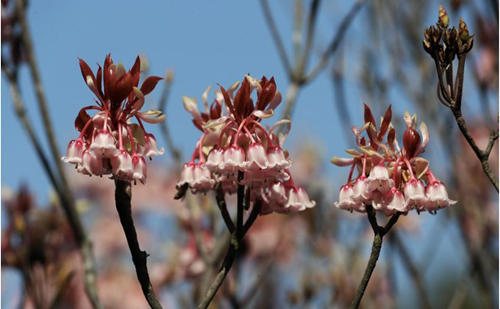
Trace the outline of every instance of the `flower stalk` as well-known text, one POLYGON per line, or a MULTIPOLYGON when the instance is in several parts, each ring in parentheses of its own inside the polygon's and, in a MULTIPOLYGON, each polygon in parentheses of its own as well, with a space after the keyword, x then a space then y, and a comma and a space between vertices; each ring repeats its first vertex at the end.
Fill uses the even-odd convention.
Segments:
POLYGON ((116 207, 127 241, 132 257, 133 262, 135 267, 138 280, 139 281, 144 295, 151 308, 156 309, 162 308, 162 307, 155 294, 150 280, 147 265, 147 260, 148 254, 144 251, 141 250, 138 242, 137 235, 131 212, 131 196, 132 194, 130 182, 116 179, 115 182, 115 197, 116 207))
POLYGON ((382 248, 383 238, 389 231, 394 225, 397 221, 401 213, 399 211, 391 217, 385 226, 380 226, 378 225, 375 212, 372 206, 366 206, 366 209, 369 221, 374 233, 374 237, 370 256, 364 274, 356 292, 355 297, 352 302, 350 308, 353 309, 359 308, 362 299, 369 281, 374 270, 380 254, 382 248))

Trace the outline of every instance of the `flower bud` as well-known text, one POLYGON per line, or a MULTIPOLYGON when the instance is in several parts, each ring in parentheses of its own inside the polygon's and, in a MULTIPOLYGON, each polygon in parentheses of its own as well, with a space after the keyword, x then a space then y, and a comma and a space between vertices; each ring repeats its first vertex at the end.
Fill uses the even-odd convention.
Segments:
POLYGON ((442 5, 440 5, 439 8, 439 15, 437 24, 441 27, 443 28, 447 28, 449 24, 449 18, 446 11, 442 5))

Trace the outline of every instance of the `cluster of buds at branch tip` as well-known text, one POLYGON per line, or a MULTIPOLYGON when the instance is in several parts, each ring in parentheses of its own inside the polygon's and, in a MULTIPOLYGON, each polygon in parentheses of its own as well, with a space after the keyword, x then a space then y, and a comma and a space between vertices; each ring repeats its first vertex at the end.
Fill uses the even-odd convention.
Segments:
POLYGON ((83 78, 89 88, 96 96, 95 105, 86 106, 81 109, 75 121, 75 126, 80 133, 79 137, 68 144, 66 156, 61 159, 65 162, 75 164, 77 171, 83 174, 100 176, 109 175, 117 179, 144 183, 147 175, 147 168, 146 159, 164 153, 163 148, 159 149, 154 135, 145 130, 143 122, 158 123, 166 118, 160 111, 141 111, 145 101, 145 96, 151 92, 162 78, 155 76, 151 76, 145 79, 139 89, 141 60, 138 56, 131 69, 127 71, 122 64, 114 64, 109 53, 105 59, 103 69, 99 66, 96 76, 84 60, 79 59, 80 67, 83 78), (92 117, 88 113, 91 110, 98 111, 92 117), (131 121, 135 118, 137 123, 131 121))
POLYGON ((440 5, 438 20, 435 27, 432 25, 424 30, 424 35, 423 46, 426 52, 430 54, 433 58, 437 58, 441 62, 450 63, 457 54, 465 54, 469 52, 473 45, 473 36, 470 35, 466 24, 462 18, 460 18, 459 27, 458 31, 455 27, 449 28, 449 18, 444 8, 440 5))
POLYGON ((267 128, 261 123, 262 119, 272 117, 275 109, 281 101, 281 94, 276 89, 274 78, 257 80, 248 75, 240 82, 236 82, 226 90, 222 85, 216 92, 213 102, 209 105, 207 98, 210 88, 206 89, 202 96, 205 111, 200 113, 194 98, 183 97, 184 108, 193 116, 193 124, 203 133, 197 143, 190 161, 184 165, 177 187, 178 191, 177 198, 182 198, 188 188, 194 193, 203 193, 220 187, 224 193, 232 194, 236 192, 239 184, 245 186, 249 192, 249 196, 252 202, 259 200, 262 204, 261 213, 301 211, 314 206, 315 202, 310 200, 304 189, 295 185, 290 172, 291 162, 287 151, 283 149, 283 144, 290 127, 290 120, 282 120, 267 128), (283 126, 285 130, 277 130, 283 126))
POLYGON ((417 117, 405 112, 404 119, 406 127, 403 137, 403 149, 400 148, 396 138, 396 131, 391 122, 392 116, 391 105, 386 111, 378 129, 370 108, 365 104, 364 118, 366 123, 359 128, 353 127, 353 131, 358 149, 346 149, 351 158, 341 158, 335 157, 330 161, 337 166, 350 166, 350 171, 347 182, 341 188, 339 194, 339 201, 335 203, 335 207, 351 211, 366 212, 366 206, 372 206, 375 210, 391 215, 400 212, 405 213, 413 209, 419 211, 428 211, 433 213, 437 210, 456 203, 448 198, 446 187, 434 176, 427 160, 418 156, 424 152, 429 140, 429 134, 426 125, 422 122, 419 127, 419 133, 416 129, 417 117), (353 176, 356 170, 357 177, 353 176), (366 132, 366 136, 361 135, 366 132))

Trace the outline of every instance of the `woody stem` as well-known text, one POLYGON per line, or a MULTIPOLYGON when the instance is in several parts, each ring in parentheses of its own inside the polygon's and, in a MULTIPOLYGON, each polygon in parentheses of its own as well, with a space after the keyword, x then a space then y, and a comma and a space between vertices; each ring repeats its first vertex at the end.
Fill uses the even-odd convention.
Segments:
POLYGON ((115 196, 116 208, 118 212, 121 224, 123 228, 131 254, 136 271, 137 277, 142 289, 144 295, 151 308, 156 309, 161 309, 162 307, 155 294, 149 277, 147 266, 147 260, 148 254, 144 251, 141 250, 138 242, 137 235, 131 212, 131 182, 115 179, 115 196))

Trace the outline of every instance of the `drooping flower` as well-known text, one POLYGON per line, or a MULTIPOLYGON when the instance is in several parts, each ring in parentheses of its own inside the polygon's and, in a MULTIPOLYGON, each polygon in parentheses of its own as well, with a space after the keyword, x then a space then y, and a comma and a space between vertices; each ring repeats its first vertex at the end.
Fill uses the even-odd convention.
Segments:
POLYGON ((419 127, 420 134, 416 129, 417 123, 417 117, 405 111, 404 118, 406 128, 403 134, 403 148, 401 149, 396 139, 396 131, 391 122, 392 116, 391 106, 387 109, 378 128, 369 106, 365 106, 364 114, 365 122, 360 128, 352 127, 358 149, 351 149, 345 150, 352 158, 342 158, 334 157, 331 162, 339 166, 350 166, 351 168, 347 181, 340 189, 339 200, 334 205, 339 208, 364 212, 368 206, 387 215, 391 215, 397 212, 405 213, 414 208, 418 211, 426 210, 433 212, 438 209, 454 204, 456 202, 449 199, 445 186, 434 177, 429 167, 429 162, 418 155, 424 152, 429 140, 429 133, 426 125, 422 122, 419 127), (353 173, 358 170, 357 178, 353 181, 353 173))
POLYGON ((96 104, 83 107, 76 118, 75 126, 80 133, 79 137, 69 143, 66 157, 61 158, 64 162, 75 164, 78 172, 88 175, 104 175, 111 174, 113 178, 124 180, 144 183, 147 175, 147 166, 144 156, 149 157, 164 154, 164 149, 158 149, 155 137, 146 131, 142 122, 157 123, 164 119, 164 115, 158 111, 140 111, 144 104, 144 97, 152 91, 161 78, 156 76, 146 78, 139 89, 140 71, 140 60, 138 56, 131 69, 127 71, 122 64, 114 64, 110 55, 107 55, 102 68, 99 66, 95 75, 85 61, 79 60, 81 72, 85 82, 96 98, 96 104), (94 109, 97 113, 91 117, 87 112, 94 109), (137 124, 130 121, 134 118, 137 120, 137 124))
POLYGON ((199 112, 195 99, 187 97, 183 98, 184 107, 193 117, 193 124, 203 133, 197 143, 190 161, 185 164, 177 187, 179 191, 177 197, 181 198, 189 187, 194 193, 220 188, 227 194, 235 194, 239 185, 245 186, 252 202, 259 201, 262 207, 260 213, 301 211, 314 206, 304 189, 294 184, 289 170, 290 164, 287 153, 282 147, 290 126, 290 120, 281 120, 271 127, 263 127, 262 120, 271 117, 281 100, 281 95, 276 89, 274 78, 257 80, 247 75, 241 83, 237 82, 227 89, 221 87, 216 92, 214 101, 209 105, 207 99, 210 87, 203 94, 204 112, 199 112), (196 165, 203 169, 203 190, 200 190, 193 173, 196 165), (279 128, 280 134, 275 133, 279 128))

